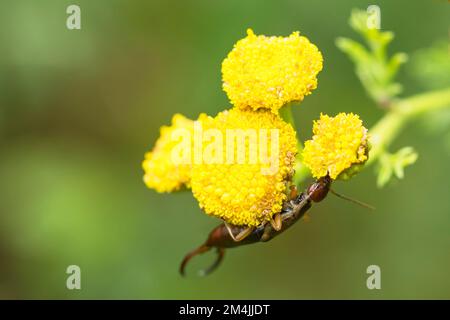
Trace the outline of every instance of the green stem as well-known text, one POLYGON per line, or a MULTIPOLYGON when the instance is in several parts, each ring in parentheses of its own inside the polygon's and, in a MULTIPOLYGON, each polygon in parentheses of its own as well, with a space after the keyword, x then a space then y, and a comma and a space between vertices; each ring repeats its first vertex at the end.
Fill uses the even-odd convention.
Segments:
POLYGON ((427 112, 447 107, 450 107, 450 88, 447 89, 429 92, 424 93, 400 100, 394 103, 388 113, 373 126, 371 130, 369 130, 371 147, 370 154, 367 164, 371 164, 380 157, 398 135, 407 123, 414 118, 427 112))
MULTIPOLYGON (((302 158, 303 145, 297 135, 297 151, 295 169, 294 167, 295 173, 293 179, 293 183, 297 186, 304 180, 311 175, 307 167, 303 165, 302 158)), ((280 115, 286 122, 290 124, 296 132, 298 132, 295 123, 292 111, 292 104, 287 104, 279 110, 280 115)))

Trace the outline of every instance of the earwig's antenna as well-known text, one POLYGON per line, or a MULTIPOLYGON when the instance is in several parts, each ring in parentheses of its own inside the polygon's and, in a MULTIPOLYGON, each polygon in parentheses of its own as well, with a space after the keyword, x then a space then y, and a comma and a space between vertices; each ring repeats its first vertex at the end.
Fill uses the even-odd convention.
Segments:
POLYGON ((336 192, 332 189, 330 188, 331 193, 332 193, 338 197, 339 197, 346 200, 361 206, 368 209, 373 210, 376 208, 370 205, 360 201, 343 195, 336 192))

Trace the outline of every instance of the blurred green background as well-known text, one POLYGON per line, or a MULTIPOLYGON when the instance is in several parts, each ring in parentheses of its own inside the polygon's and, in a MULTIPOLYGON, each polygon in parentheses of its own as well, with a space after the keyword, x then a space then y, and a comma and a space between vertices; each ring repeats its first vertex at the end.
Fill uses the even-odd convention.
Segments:
MULTIPOLYGON (((348 182, 335 183, 335 190, 375 205, 378 209, 373 213, 331 196, 311 210, 311 223, 300 223, 272 242, 228 250, 223 265, 209 277, 197 278, 194 271, 213 260, 213 253, 198 257, 189 267, 190 278, 179 277, 178 266, 184 254, 204 241, 208 233, 220 221, 202 214, 190 192, 160 195, 146 188, 142 181, 141 163, 144 153, 152 147, 161 125, 169 123, 172 114, 179 112, 194 119, 201 111, 213 115, 229 106, 226 95, 221 89, 221 62, 236 41, 244 36, 247 27, 266 35, 287 35, 298 29, 319 47, 324 56, 324 70, 319 74, 319 88, 294 110, 301 139, 310 138, 312 122, 321 113, 358 112, 369 127, 383 114, 366 95, 353 72, 353 65, 334 45, 337 36, 357 37, 346 24, 352 8, 378 4, 381 8, 382 29, 395 31, 396 37, 390 50, 412 53, 441 39, 448 41, 450 6, 445 0, 399 1, 301 1, 297 0, 155 1, 98 0, 94 1, 46 1, 0 0, 0 298, 83 298, 204 299, 405 298, 450 298, 450 254, 449 153, 441 136, 431 134, 424 123, 417 122, 407 128, 393 145, 392 150, 411 144, 419 153, 419 161, 406 171, 406 178, 381 190, 376 188, 373 167, 348 182), (77 3, 81 8, 82 30, 66 29, 66 7, 77 3), (382 274, 382 290, 366 289, 366 267, 379 264, 382 274), (72 264, 81 266, 81 290, 66 290, 66 267, 72 264)), ((399 75, 407 95, 427 89, 406 66, 399 75)))

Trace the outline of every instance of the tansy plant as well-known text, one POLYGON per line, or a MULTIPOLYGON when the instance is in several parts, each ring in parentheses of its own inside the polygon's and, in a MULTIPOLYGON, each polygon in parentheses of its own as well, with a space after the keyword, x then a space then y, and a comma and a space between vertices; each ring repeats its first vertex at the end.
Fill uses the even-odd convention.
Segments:
MULTIPOLYGON (((234 239, 231 228, 236 227, 246 235, 269 222, 279 231, 280 214, 291 199, 288 195, 291 185, 301 186, 310 175, 319 181, 348 180, 356 173, 370 164, 378 163, 378 185, 383 186, 394 176, 400 178, 404 177, 404 168, 416 161, 417 155, 411 147, 406 147, 392 154, 386 150, 407 122, 430 111, 450 106, 450 89, 423 93, 419 95, 400 99, 401 85, 393 81, 400 65, 406 61, 406 54, 396 54, 390 58, 386 53, 387 45, 393 38, 393 34, 368 27, 366 12, 354 10, 349 23, 367 42, 368 47, 353 40, 341 38, 336 43, 355 63, 356 73, 367 92, 385 111, 385 115, 368 131, 359 116, 353 113, 340 113, 334 116, 322 114, 313 124, 313 137, 303 145, 296 137, 296 130, 291 112, 292 102, 300 102, 317 87, 317 75, 322 70, 323 60, 321 52, 309 39, 297 32, 285 37, 257 35, 249 29, 246 37, 237 42, 222 63, 223 88, 233 106, 213 116, 202 114, 194 121, 179 114, 174 116, 170 125, 161 127, 160 136, 152 150, 146 154, 143 163, 145 185, 159 192, 172 192, 189 188, 205 213, 223 220, 234 239)), ((303 199, 303 205, 309 200, 303 199)))

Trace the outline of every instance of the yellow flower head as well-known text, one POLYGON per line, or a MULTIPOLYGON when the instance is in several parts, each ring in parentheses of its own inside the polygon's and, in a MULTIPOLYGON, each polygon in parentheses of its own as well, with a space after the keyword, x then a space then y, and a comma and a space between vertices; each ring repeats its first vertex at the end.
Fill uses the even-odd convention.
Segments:
POLYGON ((306 141, 302 156, 304 164, 311 170, 313 176, 316 178, 324 177, 328 174, 332 179, 336 179, 342 172, 354 164, 363 163, 368 159, 368 141, 367 130, 363 125, 358 115, 342 113, 334 117, 321 114, 320 120, 314 121, 313 132, 314 136, 311 140, 306 141))
POLYGON ((178 162, 173 162, 172 152, 179 143, 178 139, 174 139, 173 134, 176 130, 184 130, 192 134, 194 122, 180 114, 175 114, 172 119, 172 125, 160 127, 160 136, 155 145, 152 151, 145 154, 145 159, 142 164, 145 173, 143 179, 147 187, 154 189, 159 192, 169 192, 178 190, 184 185, 189 186, 191 175, 191 164, 178 162))
POLYGON ((288 37, 269 37, 262 35, 256 36, 252 30, 248 29, 246 38, 239 40, 222 64, 223 88, 234 106, 241 108, 250 107, 255 110, 262 108, 271 109, 274 113, 285 104, 292 101, 300 101, 313 90, 317 87, 317 74, 322 68, 322 56, 318 48, 305 37, 299 35, 299 32, 294 32, 288 37))
POLYGON ((204 156, 211 151, 211 158, 207 163, 193 164, 191 184, 192 191, 200 206, 207 214, 218 217, 233 225, 257 226, 262 222, 268 220, 276 213, 281 211, 282 204, 286 197, 285 192, 287 183, 292 176, 296 152, 296 134, 291 125, 286 123, 278 116, 266 110, 254 111, 234 108, 220 113, 214 118, 205 116, 200 118, 203 130, 213 132, 215 137, 209 144, 203 144, 203 152, 204 156), (223 157, 215 157, 211 149, 222 150, 223 157), (216 148, 210 148, 213 143, 216 148))

